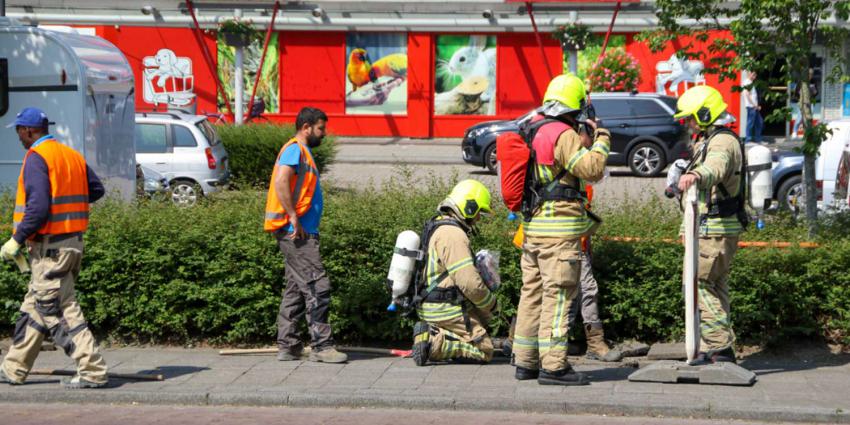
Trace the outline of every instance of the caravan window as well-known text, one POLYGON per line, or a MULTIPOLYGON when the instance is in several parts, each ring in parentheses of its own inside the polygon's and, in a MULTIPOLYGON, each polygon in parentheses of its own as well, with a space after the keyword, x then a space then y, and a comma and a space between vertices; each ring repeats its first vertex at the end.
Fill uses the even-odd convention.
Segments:
POLYGON ((135 129, 135 141, 137 153, 168 153, 168 148, 167 127, 163 124, 136 124, 135 129))
POLYGON ((8 62, 6 58, 0 58, 0 116, 4 116, 7 112, 9 108, 9 92, 8 69, 8 62))

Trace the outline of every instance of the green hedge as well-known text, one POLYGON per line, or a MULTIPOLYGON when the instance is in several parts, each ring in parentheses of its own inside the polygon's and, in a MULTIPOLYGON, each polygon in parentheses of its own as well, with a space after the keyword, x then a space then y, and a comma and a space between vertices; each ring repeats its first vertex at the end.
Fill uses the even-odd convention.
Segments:
MULTIPOLYGON (((232 183, 237 187, 245 188, 250 187, 267 188, 275 160, 281 148, 294 135, 294 126, 290 125, 262 124, 247 124, 239 126, 231 125, 221 125, 216 128, 228 153, 232 177, 232 183)), ((313 150, 314 158, 321 174, 325 167, 333 162, 336 152, 336 142, 334 137, 330 136, 325 138, 322 144, 313 150)))
MULTIPOLYGON (((153 202, 130 205, 103 202, 95 207, 77 294, 94 331, 121 341, 186 343, 199 340, 230 344, 273 342, 276 330, 275 321, 284 279, 282 258, 273 238, 260 229, 265 195, 262 191, 227 192, 189 210, 153 202)), ((410 321, 384 311, 389 300, 383 284, 396 235, 407 228, 418 231, 451 186, 436 180, 424 191, 412 191, 410 182, 398 181, 374 192, 354 192, 326 188, 326 211, 322 224, 322 255, 334 288, 331 318, 338 340, 352 342, 373 341, 409 343, 410 321)), ((846 234, 847 215, 824 224, 822 243, 817 249, 741 249, 735 258, 731 280, 734 327, 741 341, 760 343, 801 335, 825 336, 834 341, 850 345, 850 240, 846 234)), ((680 214, 668 205, 630 205, 599 210, 606 221, 594 243, 594 265, 602 296, 602 316, 609 334, 621 338, 635 337, 645 341, 671 340, 682 336, 681 245, 661 242, 660 238, 675 238, 680 214), (649 240, 630 244, 605 239, 622 235, 642 237, 649 240)), ((473 239, 473 246, 500 250, 504 285, 498 295, 502 310, 493 326, 494 333, 504 335, 507 318, 514 314, 521 281, 518 250, 509 245, 516 223, 506 220, 506 211, 500 209, 483 221, 480 234, 473 239)), ((25 291, 26 277, 13 271, 11 263, 0 263, 0 322, 7 333, 11 332, 19 303, 25 291)), ((801 240, 806 230, 780 217, 769 221, 767 231, 746 233, 746 239, 801 240)), ((11 198, 0 201, 0 214, 11 217, 11 198)))

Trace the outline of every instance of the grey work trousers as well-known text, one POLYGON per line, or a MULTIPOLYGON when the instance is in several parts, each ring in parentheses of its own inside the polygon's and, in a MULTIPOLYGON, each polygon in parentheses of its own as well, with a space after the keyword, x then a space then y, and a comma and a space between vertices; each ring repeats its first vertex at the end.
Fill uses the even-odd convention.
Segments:
POLYGON ((598 286, 593 274, 591 262, 591 254, 582 251, 581 256, 581 270, 579 286, 579 293, 575 298, 581 302, 573 302, 570 309, 568 317, 568 323, 573 324, 580 310, 583 322, 586 326, 597 327, 601 327, 602 323, 599 317, 598 298, 598 286))
POLYGON ((298 351, 302 346, 298 330, 298 323, 305 313, 311 339, 311 347, 317 351, 333 345, 331 326, 328 322, 329 314, 331 285, 323 266, 319 250, 319 242, 318 235, 311 235, 307 238, 294 240, 283 234, 278 237, 279 247, 285 258, 285 274, 287 282, 280 306, 278 318, 278 335, 277 342, 280 350, 298 351))

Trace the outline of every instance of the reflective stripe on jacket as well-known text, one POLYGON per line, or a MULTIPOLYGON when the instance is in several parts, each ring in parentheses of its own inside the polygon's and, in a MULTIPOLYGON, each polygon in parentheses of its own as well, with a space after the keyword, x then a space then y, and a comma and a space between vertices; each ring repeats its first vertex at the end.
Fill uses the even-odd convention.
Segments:
POLYGON ((280 165, 278 164, 281 156, 286 149, 293 144, 297 144, 301 151, 300 160, 296 177, 290 181, 290 190, 296 201, 295 208, 297 216, 302 216, 310 209, 315 192, 319 176, 318 170, 313 158, 306 146, 300 143, 294 137, 282 147, 276 159, 268 191, 264 223, 264 231, 273 232, 288 225, 290 220, 278 197, 274 181, 279 171, 280 165))
MULTIPOLYGON (((740 174, 743 156, 738 139, 728 132, 724 131, 715 134, 709 141, 703 136, 695 143, 694 151, 700 153, 704 144, 708 143, 706 154, 697 156, 690 172, 700 177, 696 184, 699 190, 699 213, 704 215, 707 211, 707 201, 711 195, 717 200, 724 199, 724 195, 718 188, 718 184, 723 184, 731 198, 737 196, 740 190, 742 176, 740 174)), ((699 227, 699 236, 735 236, 743 232, 743 227, 736 216, 728 217, 708 217, 699 227)))
MULTIPOLYGON (((476 308, 482 317, 489 319, 496 300, 494 295, 484 283, 475 266, 467 234, 460 228, 449 225, 443 225, 434 230, 429 242, 428 262, 425 266, 426 283, 430 289, 437 288, 449 289, 457 288, 472 308, 476 308)), ((421 319, 430 322, 438 322, 462 317, 462 309, 459 304, 448 302, 423 302, 419 307, 417 313, 421 319)))
POLYGON ((81 154, 69 147, 62 144, 54 139, 47 139, 30 149, 24 157, 24 161, 18 181, 14 214, 13 219, 15 229, 24 219, 27 195, 25 189, 23 172, 27 160, 32 152, 37 153, 44 161, 48 168, 48 173, 50 184, 50 210, 47 219, 41 227, 37 230, 37 234, 46 235, 53 235, 78 232, 84 232, 87 228, 89 216, 89 202, 88 179, 85 161, 81 154))
MULTIPOLYGON (((567 170, 560 182, 579 189, 585 180, 596 181, 602 178, 610 147, 608 131, 599 129, 595 142, 590 149, 582 147, 580 135, 571 129, 561 134, 555 147, 555 164, 550 166, 537 164, 537 169, 542 183, 547 184, 552 182, 562 169, 567 170)), ((586 213, 580 201, 559 201, 545 201, 529 222, 524 224, 524 231, 527 238, 575 238, 592 233, 595 229, 596 223, 586 213)))

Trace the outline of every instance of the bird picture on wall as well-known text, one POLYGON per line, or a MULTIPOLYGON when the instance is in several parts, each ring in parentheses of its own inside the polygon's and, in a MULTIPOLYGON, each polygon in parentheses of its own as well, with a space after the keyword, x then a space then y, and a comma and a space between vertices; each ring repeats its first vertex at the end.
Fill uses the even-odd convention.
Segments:
POLYGON ((368 33, 350 33, 347 40, 348 53, 345 73, 346 79, 346 113, 351 114, 406 114, 407 94, 407 81, 408 63, 406 34, 368 33))

